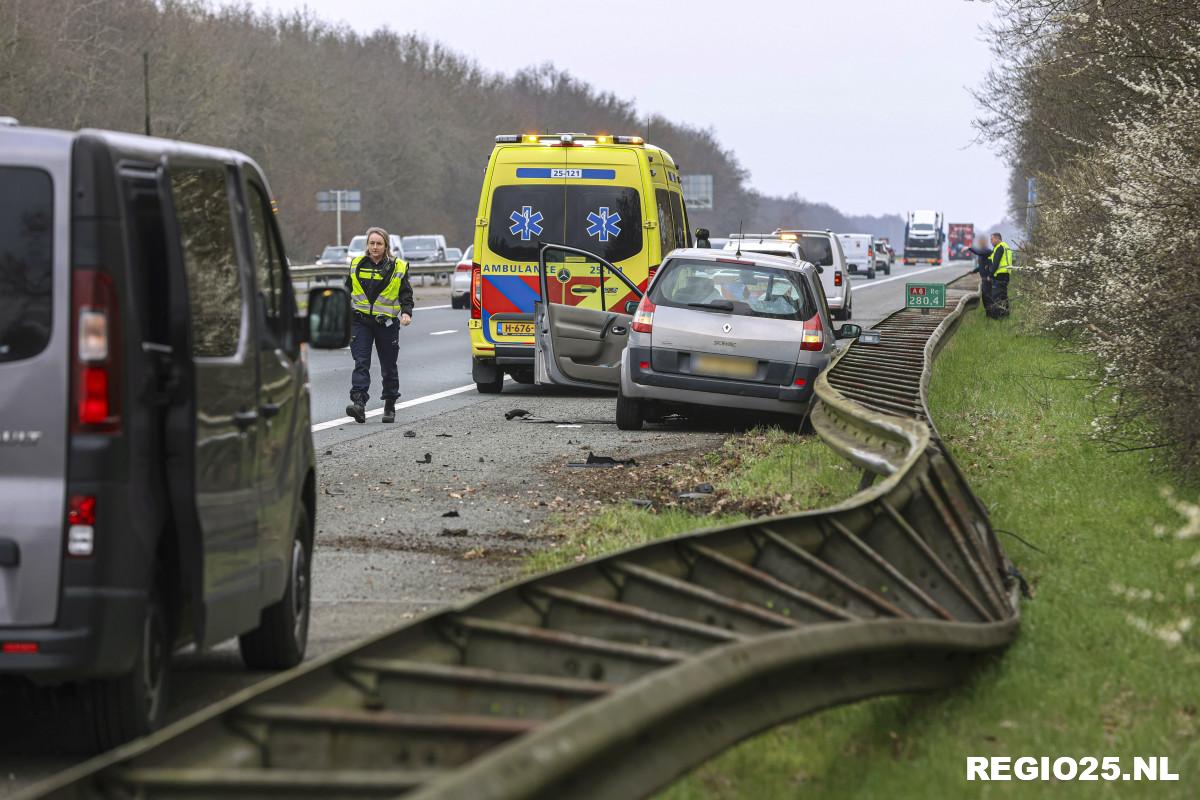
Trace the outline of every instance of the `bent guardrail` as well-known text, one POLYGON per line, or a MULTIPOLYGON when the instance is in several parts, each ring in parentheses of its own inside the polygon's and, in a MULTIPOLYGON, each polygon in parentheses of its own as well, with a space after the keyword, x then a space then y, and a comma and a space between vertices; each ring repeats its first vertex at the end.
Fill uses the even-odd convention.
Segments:
POLYGON ((29 796, 61 798, 250 798, 316 796, 324 798, 627 798, 644 796, 747 736, 803 714, 876 695, 943 688, 1013 640, 1018 626, 1016 593, 986 514, 924 420, 928 360, 976 294, 957 292, 957 304, 937 319, 913 321, 901 311, 884 321, 884 347, 851 345, 816 384, 821 404, 813 419, 818 431, 836 450, 880 479, 833 508, 692 532, 517 582, 265 681, 160 732, 73 769, 35 789, 29 796), (886 380, 871 384, 872 364, 886 380))

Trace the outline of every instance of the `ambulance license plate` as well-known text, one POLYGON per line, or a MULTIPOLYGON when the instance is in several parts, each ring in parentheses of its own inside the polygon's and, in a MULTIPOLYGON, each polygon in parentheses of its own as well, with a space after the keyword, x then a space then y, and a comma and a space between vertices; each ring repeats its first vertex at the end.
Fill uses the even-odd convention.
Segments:
POLYGON ((757 375, 758 363, 756 359, 704 354, 695 354, 692 358, 692 369, 693 373, 732 378, 752 378, 757 375))
POLYGON ((497 333, 501 335, 518 336, 530 336, 534 335, 535 329, 535 324, 531 322, 499 322, 497 325, 497 333))

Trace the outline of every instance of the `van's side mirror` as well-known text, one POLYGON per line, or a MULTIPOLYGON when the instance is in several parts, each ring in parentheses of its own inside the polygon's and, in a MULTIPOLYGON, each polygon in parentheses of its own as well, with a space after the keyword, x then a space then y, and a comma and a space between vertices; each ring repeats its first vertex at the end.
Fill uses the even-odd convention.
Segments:
POLYGON ((625 313, 631 315, 635 314, 639 305, 639 301, 632 300, 628 300, 625 304, 625 313))
POLYGON ((351 307, 349 293, 342 287, 336 285, 312 289, 309 294, 305 325, 301 327, 307 341, 314 349, 340 349, 349 345, 351 338, 351 307))
POLYGON ((835 332, 835 339, 856 339, 862 334, 862 327, 853 323, 843 323, 835 332))

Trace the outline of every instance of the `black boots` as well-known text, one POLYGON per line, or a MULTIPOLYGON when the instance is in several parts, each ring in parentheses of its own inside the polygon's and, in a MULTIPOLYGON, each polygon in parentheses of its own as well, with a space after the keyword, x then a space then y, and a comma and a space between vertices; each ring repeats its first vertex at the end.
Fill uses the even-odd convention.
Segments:
POLYGON ((384 412, 382 418, 382 423, 394 423, 395 419, 395 399, 389 399, 385 401, 384 412))
POLYGON ((366 422, 365 409, 363 404, 359 402, 353 402, 346 407, 346 414, 354 419, 358 423, 362 424, 366 422))

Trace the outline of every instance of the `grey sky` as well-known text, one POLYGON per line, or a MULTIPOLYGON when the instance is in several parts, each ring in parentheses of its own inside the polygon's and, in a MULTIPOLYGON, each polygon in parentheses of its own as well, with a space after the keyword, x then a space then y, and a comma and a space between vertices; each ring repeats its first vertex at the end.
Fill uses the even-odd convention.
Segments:
POLYGON ((259 9, 290 10, 307 6, 317 17, 365 32, 384 26, 401 33, 416 32, 449 45, 491 71, 508 72, 549 61, 600 89, 636 101, 638 108, 701 127, 710 127, 751 173, 751 185, 767 194, 798 193, 806 199, 830 203, 845 212, 879 214, 931 206, 945 211, 947 220, 989 225, 1003 219, 1008 170, 989 148, 972 144, 975 108, 968 89, 978 87, 993 57, 979 30, 994 13, 989 3, 966 0, 747 0, 635 1, 450 0, 418 2, 389 0, 250 0, 259 9))

